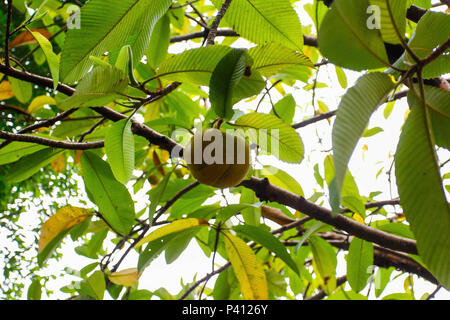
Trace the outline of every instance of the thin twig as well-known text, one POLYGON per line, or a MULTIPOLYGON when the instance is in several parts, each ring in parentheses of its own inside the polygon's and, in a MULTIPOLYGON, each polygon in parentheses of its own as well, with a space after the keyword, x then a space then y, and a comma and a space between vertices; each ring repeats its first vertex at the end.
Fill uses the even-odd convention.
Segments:
POLYGON ((6 31, 5 40, 5 65, 8 69, 10 67, 9 56, 9 46, 10 30, 12 15, 12 0, 8 0, 7 9, 6 31))

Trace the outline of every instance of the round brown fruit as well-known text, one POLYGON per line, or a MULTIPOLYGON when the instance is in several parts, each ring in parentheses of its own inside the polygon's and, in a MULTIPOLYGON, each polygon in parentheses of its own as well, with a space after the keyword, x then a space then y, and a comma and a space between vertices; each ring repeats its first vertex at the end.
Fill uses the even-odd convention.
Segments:
POLYGON ((250 156, 249 147, 245 140, 241 137, 226 133, 214 128, 197 132, 191 139, 184 151, 184 158, 192 174, 200 183, 220 188, 225 188, 238 185, 246 176, 250 167, 250 156))

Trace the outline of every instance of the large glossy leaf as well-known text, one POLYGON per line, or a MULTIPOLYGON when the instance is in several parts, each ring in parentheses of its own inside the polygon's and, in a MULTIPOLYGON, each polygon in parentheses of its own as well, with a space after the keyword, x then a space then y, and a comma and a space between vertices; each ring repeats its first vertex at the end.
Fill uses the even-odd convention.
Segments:
POLYGON ((131 131, 131 121, 128 119, 123 119, 113 124, 108 131, 107 135, 105 137, 105 149, 107 156, 107 160, 110 165, 115 178, 121 183, 126 184, 131 177, 134 169, 134 162, 135 158, 134 149, 135 146, 134 141, 134 137, 131 131))
POLYGON ((444 287, 450 289, 450 241, 448 230, 450 230, 450 207, 446 199, 435 151, 434 138, 431 134, 430 121, 430 111, 425 109, 411 91, 408 96, 408 101, 411 111, 403 127, 395 158, 395 171, 401 203, 405 215, 416 238, 419 254, 428 268, 444 287))
POLYGON ((333 4, 323 20, 319 31, 318 40, 319 48, 323 55, 331 62, 343 67, 360 71, 362 70, 382 67, 388 65, 388 60, 383 42, 378 29, 371 29, 367 27, 368 16, 366 12, 369 5, 369 0, 362 0, 358 1, 348 0, 335 0, 333 4))
POLYGON ((210 46, 184 51, 183 53, 175 55, 165 60, 161 65, 158 71, 158 75, 163 78, 168 80, 191 83, 197 85, 208 85, 212 74, 216 66, 223 57, 232 50, 230 47, 217 45, 219 46, 210 46))
MULTIPOLYGON (((257 44, 265 44, 272 41, 278 41, 284 45, 297 50, 301 50, 303 46, 302 28, 297 14, 288 0, 233 0, 224 17, 225 22, 243 37, 257 44)), ((222 0, 212 0, 216 8, 220 8, 224 1, 222 0)))
MULTIPOLYGON (((188 50, 180 54, 175 55, 162 62, 158 72, 158 76, 165 79, 191 84, 208 86, 212 75, 218 63, 233 49, 229 47, 217 45, 188 50)), ((264 88, 265 83, 258 71, 254 71, 249 77, 244 75, 234 89, 233 104, 242 99, 258 93, 264 88)))
POLYGON ((9 144, 1 149, 0 150, 0 165, 9 163, 14 162, 25 156, 29 154, 34 153, 47 147, 31 143, 14 141, 9 144))
POLYGON ((233 49, 222 58, 216 66, 212 74, 210 81, 210 99, 211 105, 217 115, 227 120, 231 119, 234 113, 232 109, 233 103, 232 105, 234 89, 243 76, 246 66, 246 54, 245 50, 239 49, 233 49))
POLYGON ((61 78, 66 82, 73 82, 79 80, 89 70, 91 63, 89 56, 99 56, 105 52, 120 48, 128 42, 134 43, 133 52, 138 62, 148 44, 153 27, 157 20, 165 13, 171 2, 167 0, 112 0, 106 3, 100 0, 92 0, 81 8, 81 29, 72 28, 68 30, 61 58, 61 78), (137 54, 140 50, 141 55, 137 54))
POLYGON ((274 115, 265 114, 253 112, 239 117, 235 122, 236 126, 243 128, 249 136, 250 141, 257 143, 261 149, 263 151, 275 156, 283 161, 291 163, 299 163, 302 161, 304 154, 304 149, 302 141, 297 132, 289 125, 274 115))
POLYGON ((349 252, 347 256, 347 279, 353 291, 358 292, 362 290, 366 286, 368 278, 371 275, 369 267, 373 264, 374 255, 373 257, 373 243, 354 237, 351 242, 349 248, 349 252))
POLYGON ((262 228, 250 225, 239 225, 234 227, 233 226, 233 230, 246 236, 265 247, 274 253, 282 260, 293 270, 298 274, 298 270, 297 266, 289 254, 285 247, 273 234, 266 230, 262 228))
POLYGON ((249 50, 249 54, 253 60, 252 70, 258 71, 262 76, 267 77, 273 76, 285 68, 292 66, 301 65, 313 67, 311 60, 302 53, 284 46, 277 42, 270 42, 268 44, 254 47, 249 50))
POLYGON ((76 89, 76 92, 70 97, 58 104, 58 107, 64 110, 76 107, 85 107, 102 106, 112 101, 117 98, 121 97, 121 93, 124 93, 128 85, 128 81, 127 74, 121 70, 111 66, 97 66, 85 77, 81 80, 76 89))
POLYGON ((339 206, 342 186, 347 169, 347 165, 355 147, 357 142, 363 133, 371 115, 380 104, 384 102, 389 92, 393 89, 394 85, 388 75, 380 73, 371 73, 361 77, 355 85, 346 92, 339 105, 332 133, 333 149, 335 171, 334 188, 330 188, 330 195, 333 212, 337 213, 339 210, 339 206))
POLYGON ((147 58, 147 62, 152 68, 156 69, 165 58, 167 56, 167 52, 169 44, 170 36, 170 20, 168 16, 169 15, 165 15, 159 19, 154 28, 152 32, 149 45, 145 52, 147 58))
POLYGON ((18 161, 13 164, 5 176, 5 181, 9 183, 16 183, 27 179, 36 173, 42 168, 49 164, 64 151, 60 149, 46 148, 28 155, 22 158, 18 161))
MULTIPOLYGON (((434 51, 436 47, 447 41, 450 33, 450 15, 443 12, 437 12, 427 11, 425 15, 420 19, 412 36, 408 43, 409 46, 416 56, 422 59, 426 57, 434 51), (434 36, 430 36, 431 33, 434 36)), ((448 47, 445 53, 447 54, 442 54, 436 59, 424 67, 422 76, 425 78, 430 78, 439 76, 450 72, 450 50, 448 47)), ((407 53, 405 53, 404 62, 415 63, 412 57, 407 53)))
POLYGON ((396 27, 401 35, 405 35, 406 19, 406 2, 403 0, 369 0, 370 5, 377 6, 380 11, 380 31, 383 41, 388 43, 395 44, 400 44, 401 42, 395 30, 396 27), (388 4, 391 6, 389 11, 388 4), (390 12, 393 14, 391 18, 390 12))
MULTIPOLYGON (((425 95, 434 135, 436 145, 450 150, 450 91, 443 90, 432 86, 424 86, 425 95)), ((416 88, 417 91, 417 85, 416 88)))
POLYGON ((128 234, 134 222, 135 213, 134 208, 134 203, 126 187, 115 179, 110 167, 107 163, 94 153, 90 151, 83 152, 83 153, 81 160, 84 181, 87 190, 92 197, 94 202, 98 207, 100 213, 108 223, 114 230, 123 234, 128 234))
POLYGON ((249 300, 264 300, 268 299, 268 289, 266 277, 262 263, 258 259, 258 258, 249 246, 241 239, 229 233, 224 234, 225 249, 232 266, 237 279, 238 279, 244 299, 249 300))

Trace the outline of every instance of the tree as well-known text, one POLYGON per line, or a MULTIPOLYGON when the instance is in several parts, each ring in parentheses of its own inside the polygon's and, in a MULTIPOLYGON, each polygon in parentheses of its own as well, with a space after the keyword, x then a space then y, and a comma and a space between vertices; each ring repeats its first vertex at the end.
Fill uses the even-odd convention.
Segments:
MULTIPOLYGON (((4 297, 12 299, 24 295, 24 281, 31 282, 26 293, 29 299, 40 299, 47 279, 38 272, 56 262, 68 236, 82 244, 73 250, 94 262, 77 271, 80 281, 63 285, 61 291, 74 299, 148 299, 153 297, 187 299, 366 299, 373 286, 377 299, 431 299, 440 288, 450 289, 450 218, 448 172, 450 125, 450 87, 444 75, 450 72, 450 16, 441 10, 445 2, 389 0, 282 1, 252 0, 173 1, 169 0, 14 1, 8 0, 2 8, 1 21, 4 59, 0 62, 0 124, 1 228, 16 242, 18 248, 2 247, 5 283, 0 287, 4 297), (223 189, 197 182, 182 155, 193 133, 212 127, 244 137, 250 146, 253 162, 245 179, 223 189), (365 177, 352 176, 348 166, 360 138, 376 139, 394 109, 407 100, 408 112, 396 125, 401 131, 395 155, 387 158, 375 176, 386 173, 389 178, 385 189, 362 194, 357 182, 365 177), (174 262, 190 243, 196 243, 212 261, 212 271, 188 284, 174 297, 164 290, 143 290, 139 278, 163 252, 168 263, 174 262), (33 205, 37 206, 38 226, 30 245, 19 221, 33 205), (319 80, 320 69, 332 70, 344 91, 342 96, 319 80), (413 275, 435 284, 437 290, 415 298, 413 275), (406 274, 405 290, 383 295, 385 286, 398 274, 406 274), (139 254, 134 268, 121 269, 122 262, 132 251, 139 254), (385 119, 377 127, 367 128, 372 115, 382 111, 385 119), (303 165, 315 179, 307 183, 295 174, 303 165), (337 274, 338 254, 345 252, 346 274, 337 274), (325 101, 331 96, 339 102, 336 109, 330 111, 325 101), (302 138, 308 131, 317 141, 314 148, 302 138), (132 195, 145 189, 149 199, 133 200, 132 195), (215 266, 217 255, 229 262, 215 266), (358 78, 348 89, 347 84, 356 73, 358 78)), ((214 168, 222 177, 233 176, 236 164, 225 164, 214 168)))

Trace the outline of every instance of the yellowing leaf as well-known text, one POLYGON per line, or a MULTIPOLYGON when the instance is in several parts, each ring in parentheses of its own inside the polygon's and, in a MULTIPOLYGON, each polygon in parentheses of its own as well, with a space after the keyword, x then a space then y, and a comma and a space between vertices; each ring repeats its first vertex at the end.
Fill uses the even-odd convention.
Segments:
POLYGON ((170 234, 181 231, 191 228, 199 226, 204 226, 209 224, 206 220, 194 218, 183 219, 177 220, 163 227, 159 228, 142 239, 137 243, 136 248, 140 247, 143 244, 163 237, 170 234))
POLYGON ((354 220, 356 220, 358 222, 362 224, 365 224, 364 220, 358 213, 354 213, 353 216, 354 220))
MULTIPOLYGON (((23 31, 25 32, 20 33, 15 39, 10 42, 10 48, 12 48, 28 44, 35 43, 37 42, 35 38, 33 37, 32 33, 28 31, 23 31)), ((31 29, 30 31, 39 33, 48 39, 52 34, 48 31, 44 29, 31 29)))
POLYGON ((10 98, 14 96, 14 95, 10 82, 9 82, 5 80, 0 83, 0 100, 5 100, 10 98))
POLYGON ((42 225, 40 237, 39 242, 39 248, 38 253, 42 252, 45 247, 59 234, 64 231, 80 223, 90 216, 89 210, 83 208, 67 206, 60 209, 53 215, 42 225))
POLYGON ((50 164, 52 168, 55 172, 62 172, 65 168, 66 162, 64 154, 62 152, 57 158, 53 160, 50 164))
POLYGON ((43 107, 43 106, 48 105, 56 105, 56 102, 54 98, 45 95, 41 95, 34 98, 31 102, 28 107, 28 112, 31 113, 35 112, 43 107))
POLYGON ((268 286, 263 266, 249 246, 241 239, 227 232, 224 237, 225 241, 225 249, 232 266, 237 279, 238 279, 244 299, 249 300, 268 300, 268 286))
POLYGON ((139 274, 137 268, 129 268, 120 271, 111 273, 108 277, 111 282, 115 284, 123 286, 130 287, 137 283, 139 279, 139 274))

